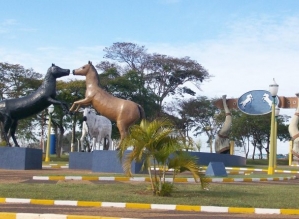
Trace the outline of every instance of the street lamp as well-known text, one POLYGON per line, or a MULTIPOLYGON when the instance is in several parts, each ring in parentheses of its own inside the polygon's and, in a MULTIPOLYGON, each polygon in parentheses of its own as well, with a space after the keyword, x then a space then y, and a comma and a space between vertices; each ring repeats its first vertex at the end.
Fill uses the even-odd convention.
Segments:
POLYGON ((270 149, 269 162, 268 171, 268 175, 273 175, 274 173, 274 165, 275 147, 276 136, 275 133, 276 133, 275 128, 275 109, 276 107, 275 102, 278 91, 278 89, 279 85, 276 83, 274 77, 273 79, 273 83, 269 85, 269 92, 271 93, 272 99, 272 105, 271 122, 270 141, 270 149))
POLYGON ((47 142, 46 149, 46 153, 45 162, 49 162, 50 161, 49 154, 50 139, 51 125, 51 114, 52 114, 54 110, 54 106, 52 103, 48 108, 49 118, 48 131, 47 142))

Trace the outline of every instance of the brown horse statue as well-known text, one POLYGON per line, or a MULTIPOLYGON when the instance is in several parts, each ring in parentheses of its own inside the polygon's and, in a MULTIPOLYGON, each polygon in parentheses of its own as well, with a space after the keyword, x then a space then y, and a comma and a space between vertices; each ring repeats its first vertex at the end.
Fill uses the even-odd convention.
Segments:
POLYGON ((140 105, 128 100, 123 99, 115 97, 99 87, 99 79, 98 74, 95 68, 90 61, 88 63, 80 68, 73 70, 73 75, 79 75, 86 76, 86 87, 85 98, 74 102, 70 109, 71 113, 73 111, 77 112, 81 106, 87 106, 92 105, 95 110, 100 114, 106 117, 111 120, 116 122, 118 129, 120 133, 121 141, 128 133, 129 127, 139 119, 145 118, 144 109, 140 105))

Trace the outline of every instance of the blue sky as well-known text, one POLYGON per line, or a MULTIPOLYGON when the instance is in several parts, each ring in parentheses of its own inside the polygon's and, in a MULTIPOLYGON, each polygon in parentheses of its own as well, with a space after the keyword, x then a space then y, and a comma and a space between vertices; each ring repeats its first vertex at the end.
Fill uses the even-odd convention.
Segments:
MULTIPOLYGON (((114 42, 130 42, 145 46, 151 54, 155 52, 176 57, 188 56, 203 65, 214 77, 202 84, 198 94, 210 97, 219 97, 225 94, 230 98, 237 98, 247 91, 253 90, 268 89, 273 77, 280 86, 279 95, 290 97, 299 91, 297 76, 299 69, 299 1, 295 0, 127 0, 11 0, 0 0, 1 9, 0 18, 0 61, 15 64, 20 64, 44 74, 52 63, 64 68, 74 69, 86 64, 88 60, 97 63, 103 60, 103 48, 111 46, 114 42)), ((283 114, 293 115, 294 109, 282 110, 283 114)), ((75 76, 69 76, 70 80, 75 76)))

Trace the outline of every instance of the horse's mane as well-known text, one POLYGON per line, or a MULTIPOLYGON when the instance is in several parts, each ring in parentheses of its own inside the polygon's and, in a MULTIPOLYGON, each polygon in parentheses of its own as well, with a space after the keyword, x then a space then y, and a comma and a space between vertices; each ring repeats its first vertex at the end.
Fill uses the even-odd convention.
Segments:
POLYGON ((96 69, 92 63, 92 62, 89 61, 89 63, 92 69, 96 74, 98 80, 98 84, 100 87, 100 82, 99 75, 96 69))
POLYGON ((51 76, 51 67, 53 66, 49 67, 46 73, 44 78, 43 82, 44 84, 46 80, 47 81, 51 76))
POLYGON ((92 67, 93 71, 95 71, 97 74, 97 71, 93 64, 91 62, 90 65, 92 67))

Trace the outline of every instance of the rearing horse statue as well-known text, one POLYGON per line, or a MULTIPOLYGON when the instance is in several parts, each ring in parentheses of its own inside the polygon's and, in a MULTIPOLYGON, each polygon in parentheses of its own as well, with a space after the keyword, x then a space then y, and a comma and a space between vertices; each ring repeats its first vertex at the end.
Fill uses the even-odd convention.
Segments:
POLYGON ((17 148, 19 146, 15 137, 15 133, 18 124, 18 120, 31 116, 40 112, 45 109, 52 104, 60 105, 66 114, 68 112, 68 108, 67 104, 54 98, 56 97, 56 79, 65 76, 69 75, 70 71, 69 69, 63 69, 59 67, 54 64, 49 68, 42 84, 36 91, 32 93, 27 96, 14 99, 6 99, 0 102, 0 120, 3 124, 4 128, 4 137, 9 147, 10 145, 8 136, 9 132, 17 148))
POLYGON ((115 97, 99 87, 99 81, 98 74, 95 68, 90 61, 88 63, 80 68, 73 70, 73 75, 77 75, 86 76, 86 87, 85 98, 74 102, 69 111, 77 112, 81 106, 87 106, 92 105, 95 110, 100 114, 106 117, 111 120, 116 122, 118 129, 120 133, 121 140, 123 140, 128 133, 129 127, 138 120, 145 118, 144 108, 138 104, 131 101, 115 97))

